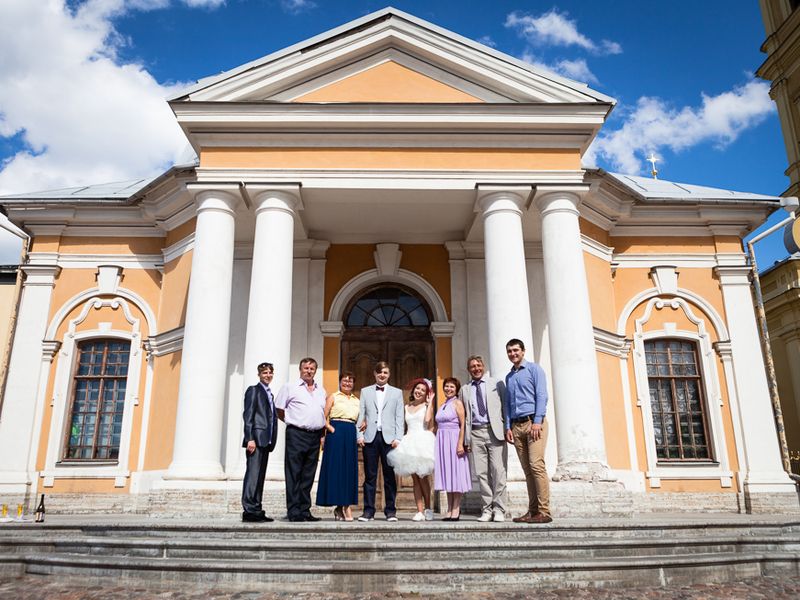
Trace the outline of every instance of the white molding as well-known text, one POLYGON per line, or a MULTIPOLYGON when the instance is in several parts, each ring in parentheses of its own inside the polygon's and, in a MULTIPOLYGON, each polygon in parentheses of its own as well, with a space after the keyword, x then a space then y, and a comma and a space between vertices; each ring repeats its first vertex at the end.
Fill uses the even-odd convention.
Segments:
POLYGON ((646 475, 650 481, 651 487, 660 487, 660 479, 719 479, 721 487, 730 487, 732 483, 732 473, 730 469, 721 407, 723 403, 716 361, 716 354, 705 325, 705 320, 695 315, 690 304, 685 299, 676 297, 666 298, 656 297, 649 300, 642 316, 634 321, 633 363, 637 394, 637 404, 640 408, 643 428, 645 435, 645 450, 647 465, 646 475), (701 466, 681 462, 679 467, 673 464, 659 463, 656 451, 649 385, 644 345, 646 341, 665 337, 690 340, 697 344, 699 360, 698 368, 704 397, 708 431, 707 443, 714 457, 715 465, 705 464, 701 466), (645 326, 649 321, 654 310, 681 309, 688 320, 695 326, 696 330, 680 330, 674 327, 645 331, 645 326))
MULTIPOLYGON (((596 108, 608 108, 605 102, 611 100, 593 91, 546 72, 533 70, 486 47, 480 47, 450 32, 423 22, 415 22, 412 17, 387 14, 385 18, 366 21, 360 26, 354 22, 286 49, 263 60, 252 63, 220 77, 208 84, 200 84, 185 95, 194 104, 204 101, 243 101, 269 98, 304 81, 312 81, 345 64, 358 62, 369 56, 390 49, 407 54, 500 95, 528 102, 597 104, 596 108)), ((182 103, 172 100, 172 107, 182 103)))
POLYGON ((164 265, 193 250, 194 248, 194 231, 182 239, 163 249, 162 254, 162 259, 164 265))
POLYGON ((324 337, 340 337, 344 331, 344 323, 341 321, 320 321, 320 331, 324 337))
POLYGON ((111 264, 117 265, 123 268, 132 269, 158 270, 163 264, 163 256, 156 254, 100 254, 90 253, 82 254, 42 252, 33 252, 28 255, 31 265, 46 264, 56 264, 63 269, 96 269, 100 266, 111 264))
POLYGON ((611 262, 614 259, 613 248, 605 245, 584 234, 581 234, 581 242, 583 251, 589 254, 607 262, 611 262))
POLYGON ((335 296, 330 308, 327 321, 342 321, 344 317, 344 312, 350 300, 357 294, 366 287, 380 283, 398 283, 414 289, 425 299, 433 313, 433 321, 449 321, 443 301, 431 284, 415 273, 399 268, 395 276, 379 275, 378 269, 370 269, 354 277, 342 286, 335 296))
POLYGON ((144 340, 144 348, 148 355, 148 359, 151 357, 158 357, 182 350, 184 335, 184 327, 178 327, 149 337, 144 340))
POLYGON ((623 253, 613 253, 613 261, 617 264, 618 268, 645 268, 649 269, 661 265, 671 265, 678 268, 712 268, 718 265, 716 255, 712 254, 690 253, 623 253))
POLYGON ((451 321, 447 321, 443 322, 439 321, 432 321, 430 325, 430 330, 434 338, 450 338, 453 336, 455 329, 455 323, 451 321))
POLYGON ((630 352, 632 340, 625 338, 625 336, 616 334, 593 326, 595 345, 595 350, 621 358, 626 358, 630 352))
POLYGON ((272 95, 267 100, 281 102, 291 102, 300 97, 342 81, 386 63, 392 62, 405 67, 410 70, 477 98, 486 102, 509 102, 513 99, 497 93, 448 72, 428 62, 422 61, 411 55, 393 48, 389 48, 358 61, 349 64, 272 95))
POLYGON ((95 297, 87 300, 78 316, 70 320, 67 330, 63 336, 53 386, 51 423, 44 468, 40 473, 46 487, 52 487, 55 479, 72 478, 115 478, 115 487, 123 487, 130 474, 128 467, 132 433, 134 407, 139 404, 140 375, 142 363, 140 322, 132 314, 127 301, 120 297, 102 299, 95 297), (115 464, 108 464, 114 461, 102 461, 97 464, 79 464, 69 461, 59 465, 64 452, 74 380, 75 360, 78 342, 94 338, 116 338, 129 341, 130 345, 128 371, 118 458, 115 464), (121 309, 126 320, 130 326, 129 330, 94 329, 79 331, 79 327, 85 320, 92 309, 98 310, 103 308, 121 309))
MULTIPOLYGON (((82 291, 65 302, 56 312, 54 316, 51 320, 46 333, 46 339, 54 339, 59 326, 66 317, 75 307, 80 305, 87 300, 100 295, 99 288, 95 287, 82 291)), ((132 302, 142 311, 147 323, 148 333, 151 337, 157 334, 157 323, 154 312, 146 301, 137 293, 125 288, 120 287, 115 291, 116 295, 132 302)))
MULTIPOLYGON (((680 298, 683 298, 696 305, 708 316, 719 340, 725 340, 729 339, 728 329, 718 312, 704 298, 689 290, 678 287, 676 295, 680 298)), ((642 303, 652 298, 658 298, 660 295, 657 288, 650 288, 642 291, 637 294, 629 300, 621 312, 617 325, 617 334, 624 335, 626 330, 626 325, 633 311, 642 303)))

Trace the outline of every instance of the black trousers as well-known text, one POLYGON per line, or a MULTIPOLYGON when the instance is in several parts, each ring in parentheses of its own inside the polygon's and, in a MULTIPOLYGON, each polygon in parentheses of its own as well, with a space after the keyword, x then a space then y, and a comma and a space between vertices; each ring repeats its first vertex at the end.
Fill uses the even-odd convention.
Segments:
POLYGON ((384 512, 387 517, 397 514, 395 504, 397 489, 396 477, 393 469, 388 463, 386 456, 392 448, 390 444, 385 443, 381 432, 377 432, 373 441, 365 444, 363 448, 363 459, 365 478, 363 489, 364 503, 364 516, 373 517, 375 513, 375 502, 378 468, 378 464, 380 461, 384 482, 384 512))
POLYGON ((286 442, 284 463, 285 471, 287 514, 290 520, 303 518, 310 515, 311 499, 311 491, 319 457, 320 441, 323 430, 309 431, 287 424, 286 429, 286 442))
POLYGON ((245 513, 258 514, 263 513, 262 502, 264 481, 268 463, 269 453, 266 447, 259 447, 257 446, 252 454, 246 454, 246 470, 243 481, 242 502, 242 506, 245 513))

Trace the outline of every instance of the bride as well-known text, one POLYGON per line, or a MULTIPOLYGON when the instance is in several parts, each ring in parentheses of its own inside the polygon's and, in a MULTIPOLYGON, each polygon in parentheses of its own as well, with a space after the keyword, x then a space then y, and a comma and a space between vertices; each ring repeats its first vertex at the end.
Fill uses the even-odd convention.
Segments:
POLYGON ((433 391, 430 382, 425 379, 416 379, 410 383, 411 390, 405 412, 407 432, 397 447, 387 455, 388 462, 393 468, 396 475, 412 477, 414 497, 418 511, 413 518, 414 521, 433 520, 433 513, 431 506, 431 485, 428 477, 434 469, 434 455, 435 435, 428 430, 433 416, 433 391))

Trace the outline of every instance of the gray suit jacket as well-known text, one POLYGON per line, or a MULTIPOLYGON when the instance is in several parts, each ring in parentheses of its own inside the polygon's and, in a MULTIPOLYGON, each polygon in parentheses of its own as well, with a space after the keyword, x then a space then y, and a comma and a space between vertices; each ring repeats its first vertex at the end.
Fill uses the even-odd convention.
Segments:
MULTIPOLYGON (((390 443, 395 440, 399 440, 404 436, 405 420, 403 395, 400 389, 387 385, 384 398, 384 404, 381 414, 382 435, 385 442, 390 443)), ((363 439, 370 444, 375 438, 378 427, 378 412, 375 385, 362 388, 360 395, 360 407, 357 425, 358 439, 363 439), (360 425, 366 421, 366 430, 362 433, 360 425)))
MULTIPOLYGON (((504 425, 505 421, 504 382, 488 377, 484 377, 485 387, 485 397, 489 419, 489 426, 495 437, 499 440, 503 440, 505 435, 504 425)), ((472 401, 475 394, 475 389, 471 380, 464 384, 460 390, 459 395, 465 407, 465 445, 471 445, 472 414, 472 401)))

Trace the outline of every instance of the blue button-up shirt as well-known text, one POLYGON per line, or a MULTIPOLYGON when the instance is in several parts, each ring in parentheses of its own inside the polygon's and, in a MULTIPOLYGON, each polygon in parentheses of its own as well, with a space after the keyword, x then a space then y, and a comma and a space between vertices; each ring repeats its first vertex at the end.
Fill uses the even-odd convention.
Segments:
POLYGON ((506 386, 505 400, 506 404, 506 429, 511 429, 511 420, 533 415, 533 422, 541 424, 545 416, 548 398, 545 373, 539 365, 523 359, 518 369, 512 368, 505 378, 506 386))

